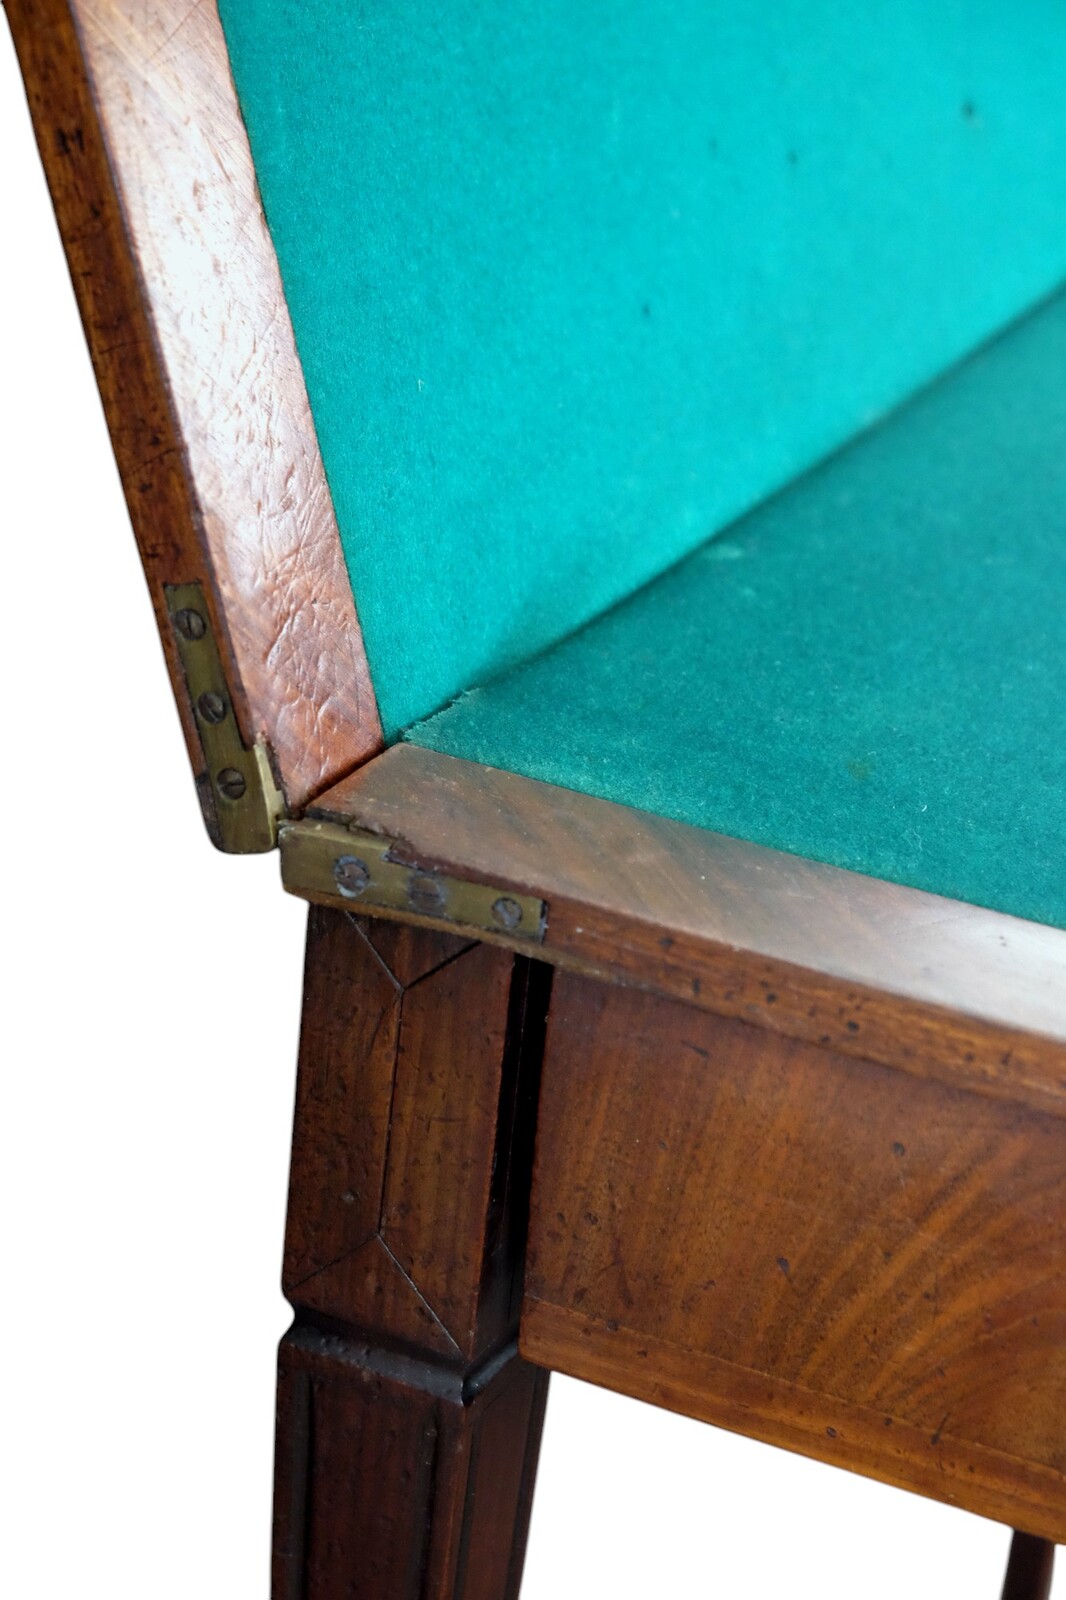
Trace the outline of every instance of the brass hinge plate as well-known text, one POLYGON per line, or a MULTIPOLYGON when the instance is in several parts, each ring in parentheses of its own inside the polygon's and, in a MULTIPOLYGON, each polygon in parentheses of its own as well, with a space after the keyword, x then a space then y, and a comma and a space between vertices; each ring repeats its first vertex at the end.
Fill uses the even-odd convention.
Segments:
POLYGON ((249 749, 241 737, 201 584, 165 585, 166 602, 202 745, 220 846, 225 852, 256 853, 271 850, 277 841, 278 820, 284 815, 284 799, 276 784, 265 744, 258 742, 249 749))
POLYGON ((298 896, 352 910, 384 911, 434 923, 454 925, 516 941, 543 942, 548 908, 541 899, 505 888, 454 877, 403 859, 403 847, 386 837, 333 822, 306 820, 281 826, 280 835, 282 877, 285 888, 298 896))

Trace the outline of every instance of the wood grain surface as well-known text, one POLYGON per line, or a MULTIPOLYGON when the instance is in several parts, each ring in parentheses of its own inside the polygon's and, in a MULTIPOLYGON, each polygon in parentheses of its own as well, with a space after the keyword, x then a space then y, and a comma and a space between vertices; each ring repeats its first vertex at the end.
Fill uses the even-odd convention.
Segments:
POLYGON ((542 958, 671 995, 768 1030, 996 1096, 1020 1097, 1059 1116, 1066 1114, 1066 933, 752 845, 555 787, 409 746, 399 745, 316 801, 313 815, 345 820, 398 841, 394 854, 408 863, 537 895, 549 905, 542 958))
POLYGON ((294 809, 380 747, 381 732, 356 615, 272 245, 265 225, 216 7, 206 0, 5 0, 45 166, 195 769, 202 776, 204 761, 164 605, 162 585, 203 582, 245 742, 267 741, 290 809, 294 809))
POLYGON ((1048 1538, 1066 1540, 1066 1123, 1020 1104, 924 1080, 651 994, 563 973, 556 975, 543 1075, 521 1348, 535 1361, 958 1505, 1048 1538))
POLYGON ((357 921, 345 913, 311 910, 283 1284, 293 1305, 374 1333, 379 1340, 468 1362, 480 1360, 515 1332, 532 1153, 532 1124, 550 971, 505 951, 399 924, 357 921))

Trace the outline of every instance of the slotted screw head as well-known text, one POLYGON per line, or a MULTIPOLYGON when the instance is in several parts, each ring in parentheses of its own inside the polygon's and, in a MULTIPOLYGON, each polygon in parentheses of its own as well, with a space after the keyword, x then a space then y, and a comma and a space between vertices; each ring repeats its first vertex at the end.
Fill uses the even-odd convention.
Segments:
POLYGON ((186 640, 195 641, 203 638, 206 632, 206 623, 202 615, 193 608, 183 608, 174 614, 174 623, 178 631, 186 640))
POLYGON ((446 894, 443 886, 431 876, 424 874, 412 874, 407 886, 408 899, 414 909, 429 913, 437 912, 445 904, 446 894))
POLYGON ((514 899, 504 896, 496 900, 491 907, 491 911, 494 921, 503 928, 513 930, 521 923, 523 915, 522 907, 514 899))
POLYGON ((365 862, 354 856, 345 855, 337 858, 333 866, 333 876, 339 893, 346 898, 357 898, 363 894, 370 882, 370 872, 365 862))
POLYGON ((201 718, 210 724, 220 724, 226 716, 226 701, 222 695, 213 691, 206 691, 200 695, 197 703, 201 718))
POLYGON ((220 791, 223 795, 232 800, 238 800, 244 795, 247 786, 245 778, 237 769, 229 767, 221 770, 217 777, 217 784, 220 791))

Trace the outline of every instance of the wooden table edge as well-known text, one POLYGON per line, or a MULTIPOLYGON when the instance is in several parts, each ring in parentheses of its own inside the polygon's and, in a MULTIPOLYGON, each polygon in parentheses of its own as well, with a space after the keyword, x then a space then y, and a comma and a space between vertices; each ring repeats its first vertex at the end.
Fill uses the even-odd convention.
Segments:
POLYGON ((304 821, 282 835, 282 872, 286 888, 311 900, 416 921, 420 909, 356 903, 333 891, 327 853, 313 884, 295 868, 295 844, 324 821, 390 840, 390 857, 421 873, 482 882, 544 901, 546 922, 536 946, 491 927, 470 928, 477 936, 619 983, 647 988, 713 1012, 915 1074, 1066 1115, 1066 933, 753 845, 511 774, 402 744, 362 767, 316 801, 304 821))

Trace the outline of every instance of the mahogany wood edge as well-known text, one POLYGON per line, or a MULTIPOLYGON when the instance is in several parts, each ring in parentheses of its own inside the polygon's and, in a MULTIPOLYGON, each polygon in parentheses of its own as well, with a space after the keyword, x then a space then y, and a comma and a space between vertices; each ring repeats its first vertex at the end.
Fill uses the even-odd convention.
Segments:
MULTIPOLYGON (((931 1054, 917 1054, 917 1046, 899 1039, 893 1048, 888 1026, 892 1018, 879 1015, 886 997, 852 984, 834 1014, 845 1028, 855 1015, 875 1019, 879 1027, 868 1029, 863 1039, 848 1033, 825 1033, 821 1015, 808 1013, 809 1027, 786 1006, 764 1015, 757 1003, 735 1005, 731 991, 702 985, 697 996, 665 970, 650 968, 643 976, 626 970, 622 962, 592 961, 576 955, 551 938, 552 918, 549 904, 546 943, 534 947, 503 933, 376 905, 365 910, 372 918, 450 932, 529 956, 556 967, 607 983, 661 994, 718 1015, 736 1018, 749 1026, 814 1043, 837 1052, 998 1099, 1018 1101, 1058 1117, 1066 1117, 1066 1097, 1055 1086, 1026 1080, 1018 1037, 1012 1032, 981 1027, 961 1036, 979 1047, 979 1051, 965 1051, 960 1065, 957 1051, 938 1059, 935 1052, 945 1044, 940 1030, 956 1030, 958 1020, 949 1013, 940 1018, 933 1007, 914 1008, 910 1031, 915 1038, 927 1032, 931 1054), (1005 1053, 1013 1052, 1015 1072, 994 1075, 981 1069, 992 1064, 997 1054, 1002 1067, 1005 1053)), ((809 970, 766 963, 760 982, 762 989, 784 991, 793 983, 804 989, 822 976, 809 970)), ((287 891, 299 898, 328 909, 359 910, 341 897, 303 891, 287 883, 287 891)), ((455 871, 455 867, 418 854, 416 864, 428 870, 455 871)), ((720 985, 738 976, 732 963, 720 975, 720 985)), ((492 880, 502 891, 514 886, 514 882, 500 875, 492 880)), ((1033 1047, 1058 1044, 1033 1036, 1033 1047)), ((562 906, 569 919, 575 907, 562 906)), ((730 952, 741 962, 745 953, 730 952)))
POLYGON ((931 1436, 908 1423, 781 1382, 767 1375, 678 1348, 615 1324, 609 1327, 548 1302, 526 1298, 522 1311, 518 1348, 527 1361, 761 1441, 1001 1521, 1008 1510, 1010 1526, 1054 1543, 1066 1543, 1066 1480, 1060 1474, 941 1433, 931 1436), (886 1467, 885 1436, 890 1434, 901 1463, 898 1475, 886 1467))
MULTIPOLYGON (((345 779, 313 804, 310 816, 351 823, 395 840, 397 857, 411 864, 536 895, 548 903, 547 928, 537 958, 614 982, 647 988, 711 1011, 912 1073, 1066 1115, 1066 933, 744 843, 570 791, 402 744, 345 779)), ((477 932, 474 936, 522 948, 505 936, 477 932)))
POLYGON ((213 812, 201 743, 167 614, 163 585, 199 582, 204 588, 239 726, 247 746, 265 741, 288 806, 293 811, 381 748, 383 734, 272 243, 266 227, 214 0, 4 0, 40 149, 209 827, 213 812))

